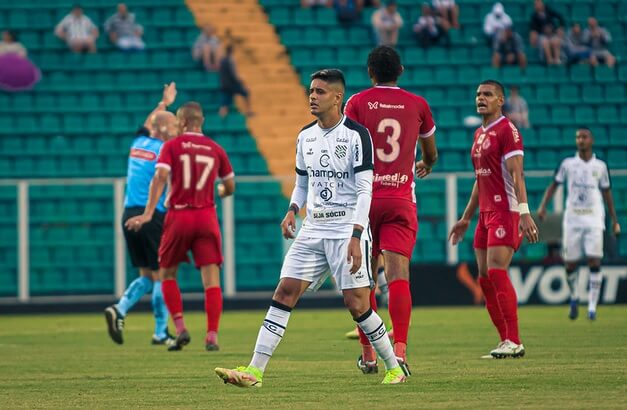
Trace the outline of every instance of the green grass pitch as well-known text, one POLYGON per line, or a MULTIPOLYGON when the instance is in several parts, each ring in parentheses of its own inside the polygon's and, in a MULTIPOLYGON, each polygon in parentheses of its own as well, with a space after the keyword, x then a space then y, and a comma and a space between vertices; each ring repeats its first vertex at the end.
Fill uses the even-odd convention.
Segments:
POLYGON ((523 359, 483 360, 479 358, 496 345, 497 337, 484 308, 419 308, 414 310, 410 336, 409 359, 413 374, 406 385, 381 386, 383 366, 379 375, 362 375, 354 364, 359 351, 358 342, 345 340, 342 335, 354 326, 348 313, 341 310, 294 310, 284 339, 266 371, 263 388, 246 390, 223 384, 212 372, 215 367, 232 367, 248 363, 264 311, 228 312, 222 318, 219 352, 204 352, 204 314, 194 312, 186 316, 193 342, 181 352, 166 352, 163 347, 151 346, 152 318, 147 313, 130 314, 127 319, 124 346, 115 345, 107 336, 103 314, 20 316, 3 316, 0 322, 0 404, 1 408, 159 408, 270 409, 469 408, 486 409, 501 408, 606 409, 627 407, 627 306, 600 306, 598 321, 591 323, 584 316, 573 322, 567 319, 567 307, 522 307, 519 312, 522 336, 528 353, 523 359))

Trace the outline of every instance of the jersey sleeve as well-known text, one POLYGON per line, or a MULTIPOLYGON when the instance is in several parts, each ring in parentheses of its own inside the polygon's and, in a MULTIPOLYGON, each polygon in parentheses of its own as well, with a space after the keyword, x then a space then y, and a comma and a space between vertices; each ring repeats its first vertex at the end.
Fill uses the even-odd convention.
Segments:
POLYGON ((228 156, 224 149, 219 149, 219 160, 218 177, 223 180, 233 178, 234 176, 234 172, 228 156))
POLYGON ((563 160, 559 166, 556 170, 554 176, 554 182, 558 184, 563 184, 566 178, 566 160, 563 160))
POLYGON ((599 180, 599 188, 603 190, 607 190, 611 188, 611 181, 608 167, 606 163, 603 163, 603 167, 599 180))
POLYGON ((308 176, 306 166, 303 155, 300 140, 301 142, 301 136, 299 135, 297 139, 296 148, 296 165, 295 170, 298 175, 303 176, 308 176))
POLYGON ((170 171, 172 167, 173 162, 172 145, 172 141, 168 141, 162 145, 157 162, 156 168, 164 168, 170 171))
POLYGON ((358 121, 357 110, 357 98, 358 98, 356 94, 353 94, 347 101, 344 108, 344 114, 349 118, 355 121, 360 122, 358 121))
POLYGON ((421 98, 420 111, 420 115, 422 123, 420 128, 419 133, 420 138, 427 138, 433 135, 436 131, 436 127, 430 107, 426 101, 421 98))
POLYGON ((353 140, 353 146, 352 155, 354 172, 356 173, 367 170, 374 170, 373 161, 373 149, 372 140, 369 131, 364 127, 360 127, 356 130, 357 134, 353 140))
POLYGON ((502 140, 501 139, 502 149, 502 155, 505 160, 518 155, 524 155, 522 137, 519 132, 517 128, 509 121, 509 127, 503 127, 502 140))

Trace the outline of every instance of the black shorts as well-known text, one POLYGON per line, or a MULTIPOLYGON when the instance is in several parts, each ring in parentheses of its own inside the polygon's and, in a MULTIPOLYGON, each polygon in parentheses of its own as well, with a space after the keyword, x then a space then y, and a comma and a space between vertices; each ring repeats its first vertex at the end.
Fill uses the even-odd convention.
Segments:
POLYGON ((239 95, 245 98, 249 95, 248 91, 240 82, 231 88, 225 89, 226 88, 221 89, 221 94, 220 92, 221 100, 221 106, 225 106, 230 107, 233 103, 233 99, 235 95, 239 95))
POLYGON ((132 217, 143 214, 145 208, 141 207, 135 207, 131 208, 126 208, 123 214, 122 223, 122 227, 131 261, 133 266, 139 268, 149 268, 154 271, 159 270, 158 253, 164 223, 165 213, 155 211, 151 221, 142 226, 139 232, 129 231, 124 227, 124 223, 132 217))

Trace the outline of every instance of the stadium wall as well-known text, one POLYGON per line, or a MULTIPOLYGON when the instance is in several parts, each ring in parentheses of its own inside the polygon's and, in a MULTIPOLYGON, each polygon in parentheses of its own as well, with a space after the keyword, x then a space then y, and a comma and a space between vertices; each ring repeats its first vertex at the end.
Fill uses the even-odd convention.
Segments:
MULTIPOLYGON (((414 306, 435 305, 463 305, 482 304, 481 292, 478 284, 475 263, 452 266, 435 264, 431 265, 412 264, 412 280, 411 287, 414 306)), ((509 274, 518 296, 519 305, 544 304, 562 304, 568 302, 569 292, 565 270, 562 265, 557 265, 537 263, 533 264, 521 264, 510 267, 509 274)), ((619 264, 607 264, 602 266, 603 282, 600 303, 608 304, 619 303, 627 303, 627 265, 619 264)), ((579 274, 579 291, 581 303, 587 301, 588 267, 580 267, 579 274)))

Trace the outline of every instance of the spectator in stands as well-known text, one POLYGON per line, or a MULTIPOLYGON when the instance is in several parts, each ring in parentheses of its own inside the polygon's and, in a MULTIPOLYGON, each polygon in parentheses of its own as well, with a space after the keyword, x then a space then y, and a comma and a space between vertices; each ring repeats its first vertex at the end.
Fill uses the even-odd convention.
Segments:
POLYGON ((225 54, 220 61, 219 70, 221 89, 221 106, 219 110, 220 116, 224 117, 228 114, 233 102, 233 97, 238 94, 244 98, 246 113, 248 116, 253 115, 250 102, 249 93, 243 82, 238 75, 236 70, 235 63, 232 56, 233 50, 233 45, 227 45, 225 54))
POLYGON ((431 6, 427 3, 423 3, 421 7, 421 14, 413 27, 414 34, 420 46, 426 48, 439 43, 443 39, 446 46, 450 46, 450 38, 448 34, 448 23, 437 16, 435 16, 431 6))
POLYGON ((611 41, 611 36, 606 29, 598 25, 596 18, 592 17, 588 17, 588 27, 584 30, 583 37, 584 43, 588 45, 591 51, 590 62, 591 65, 595 66, 600 63, 604 63, 610 68, 614 66, 616 61, 615 57, 610 52, 607 47, 611 41))
POLYGON ((540 60, 549 65, 557 65, 562 63, 561 51, 564 34, 563 29, 565 22, 562 16, 551 8, 545 5, 543 0, 534 0, 534 12, 532 15, 530 25, 530 43, 532 47, 537 47, 539 51, 540 60))
POLYGON ((145 44, 142 39, 143 31, 143 27, 136 22, 134 14, 129 12, 126 4, 120 3, 117 7, 117 13, 109 17, 106 21, 104 27, 109 36, 111 42, 117 46, 120 50, 135 50, 137 51, 145 49, 145 44))
POLYGON ((513 26, 513 21, 509 15, 505 13, 505 9, 501 3, 497 2, 493 6, 492 10, 485 16, 484 21, 483 30, 486 37, 488 46, 493 47, 495 39, 496 39, 502 30, 509 26, 513 26))
POLYGON ((459 22, 459 7, 454 0, 432 0, 433 6, 437 13, 443 20, 447 21, 450 26, 457 29, 460 27, 459 22))
POLYGON ((40 70, 27 58, 27 52, 24 46, 19 42, 15 33, 8 31, 3 31, 0 43, 0 90, 9 91, 13 92, 30 89, 40 80, 41 76, 40 70))
POLYGON ((518 33, 514 32, 512 27, 508 26, 501 31, 494 43, 493 50, 492 63, 493 67, 498 68, 502 67, 504 65, 519 65, 522 70, 527 66, 527 61, 522 38, 518 33))
POLYGON ((589 63, 591 54, 590 48, 584 40, 583 33, 580 23, 574 23, 566 35, 564 46, 569 65, 581 62, 589 63))
POLYGON ((377 10, 372 16, 371 20, 375 35, 377 45, 385 45, 395 47, 398 41, 398 34, 400 29, 403 25, 403 20, 397 9, 396 0, 388 0, 385 5, 377 10))
POLYGON ((214 27, 209 24, 203 25, 203 27, 192 48, 192 55, 194 60, 201 63, 206 71, 218 71, 221 55, 220 49, 221 45, 220 40, 216 34, 214 27))
POLYGON ((505 114, 514 124, 518 129, 530 129, 528 105, 525 99, 519 95, 519 86, 512 86, 510 89, 510 95, 505 104, 503 110, 505 114))
POLYGON ((362 0, 333 0, 333 6, 335 10, 337 16, 338 22, 345 25, 349 25, 354 23, 360 20, 361 14, 361 10, 363 6, 362 0))
POLYGON ((332 4, 333 0, 301 0, 301 7, 304 8, 325 7, 332 7, 332 4))
POLYGON ((85 51, 92 53, 96 53, 96 41, 99 35, 99 31, 90 18, 83 14, 83 8, 79 5, 74 5, 70 14, 66 15, 57 25, 55 29, 55 35, 66 42, 68 46, 73 52, 78 53, 85 51))
POLYGON ((7 30, 2 32, 2 39, 0 42, 0 55, 7 54, 16 54, 22 57, 26 57, 27 53, 26 49, 21 43, 17 41, 17 37, 15 33, 11 31, 7 30))

